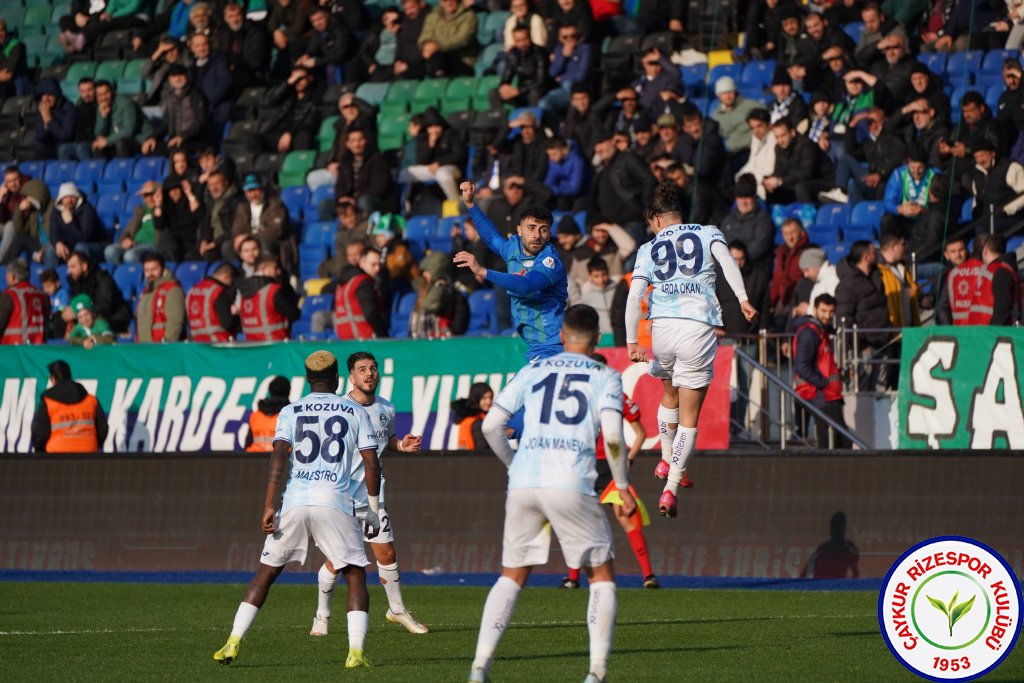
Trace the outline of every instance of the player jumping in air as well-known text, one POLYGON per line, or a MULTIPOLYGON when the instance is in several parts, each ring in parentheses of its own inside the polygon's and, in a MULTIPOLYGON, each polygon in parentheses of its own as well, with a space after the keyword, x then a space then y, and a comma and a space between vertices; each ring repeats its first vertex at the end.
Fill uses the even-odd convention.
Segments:
MULTIPOLYGON (((395 434, 395 408, 389 401, 376 395, 380 379, 378 364, 374 356, 367 352, 358 352, 348 356, 347 363, 352 390, 341 400, 366 410, 373 428, 379 458, 386 447, 401 452, 415 452, 420 449, 422 438, 410 434, 399 440, 395 434)), ((378 566, 379 577, 388 599, 389 608, 384 617, 391 622, 401 624, 411 633, 419 634, 428 633, 428 627, 416 621, 405 607, 399 582, 400 576, 393 540, 393 532, 390 518, 385 508, 384 493, 384 480, 382 476, 379 500, 379 528, 366 530, 364 539, 371 547, 378 566)), ((331 601, 337 580, 337 570, 329 557, 318 573, 319 590, 317 610, 310 634, 316 636, 327 635, 331 610, 331 601)), ((362 521, 369 509, 365 477, 366 472, 362 460, 354 460, 351 475, 352 488, 350 495, 354 505, 356 517, 362 521)))
POLYGON ((610 527, 595 494, 595 447, 599 430, 604 434, 608 463, 627 516, 637 508, 628 486, 625 448, 622 439, 622 382, 618 372, 589 358, 600 334, 597 311, 587 305, 575 305, 565 311, 561 337, 566 352, 525 366, 496 398, 482 428, 489 445, 509 469, 501 576, 492 588, 485 603, 470 681, 485 681, 496 648, 514 612, 516 601, 533 567, 547 563, 552 530, 557 536, 568 566, 584 568, 590 581, 590 598, 586 617, 590 636, 590 672, 584 683, 596 683, 605 680, 617 609, 610 527), (525 405, 525 427, 517 452, 513 453, 503 430, 510 416, 525 405))
POLYGON ((483 268, 469 251, 457 252, 453 260, 460 267, 469 268, 479 281, 487 280, 507 291, 511 299, 511 311, 517 332, 528 345, 526 356, 527 361, 550 357, 562 351, 559 335, 567 300, 567 274, 555 249, 549 244, 552 219, 552 214, 546 207, 538 205, 526 207, 516 230, 517 234, 503 237, 496 227, 474 203, 475 187, 471 182, 463 182, 460 187, 463 199, 478 232, 490 250, 502 257, 507 265, 507 274, 483 268))
POLYGON ((663 395, 658 413, 663 456, 655 471, 656 477, 667 480, 658 504, 661 516, 677 517, 676 494, 695 445, 699 414, 713 376, 713 366, 717 348, 716 326, 722 326, 721 308, 715 293, 715 261, 719 264, 728 283, 739 300, 745 318, 750 322, 759 314, 748 301, 741 273, 729 251, 724 236, 717 227, 683 223, 676 188, 664 182, 657 189, 654 200, 645 210, 645 219, 656 237, 639 248, 627 301, 626 314, 627 348, 633 362, 646 362, 647 354, 637 343, 641 301, 649 283, 654 286, 650 301, 650 317, 653 321, 651 375, 663 382, 663 395))
POLYGON ((364 409, 335 395, 339 385, 338 360, 328 351, 316 351, 304 361, 311 392, 279 413, 268 478, 261 527, 267 537, 261 557, 261 563, 239 606, 228 642, 213 655, 215 661, 226 665, 237 659, 241 642, 267 597, 270 587, 288 562, 305 562, 309 535, 335 567, 340 567, 348 587, 348 628, 349 648, 345 668, 370 666, 362 653, 368 626, 369 601, 364 568, 367 562, 359 520, 354 515, 350 493, 353 459, 361 458, 365 473, 368 509, 363 521, 364 528, 380 529, 378 498, 381 480, 374 426, 364 409), (291 469, 279 512, 274 509, 280 478, 287 464, 291 469))

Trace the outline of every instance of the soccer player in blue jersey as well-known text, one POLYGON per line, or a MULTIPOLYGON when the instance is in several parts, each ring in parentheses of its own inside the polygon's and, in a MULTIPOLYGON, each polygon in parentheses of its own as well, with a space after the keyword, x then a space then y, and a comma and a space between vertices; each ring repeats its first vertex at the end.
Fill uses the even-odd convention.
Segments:
POLYGON ((348 629, 349 649, 345 668, 370 666, 362 652, 368 627, 369 600, 364 568, 368 563, 363 544, 364 529, 380 530, 379 499, 381 477, 374 429, 366 410, 335 395, 339 385, 338 361, 332 353, 318 350, 305 359, 306 374, 311 393, 280 411, 270 464, 261 527, 267 536, 258 568, 237 611, 228 642, 213 655, 215 661, 228 665, 238 657, 240 643, 267 597, 270 587, 288 562, 304 562, 310 536, 335 567, 340 567, 348 588, 348 629), (363 520, 363 529, 353 510, 351 475, 355 458, 361 458, 365 472, 368 510, 363 520), (291 469, 279 512, 275 508, 278 485, 287 465, 291 469))
POLYGON ((507 274, 483 268, 469 251, 461 251, 454 256, 454 262, 460 267, 469 268, 479 281, 486 280, 506 290, 510 296, 512 314, 517 332, 527 344, 526 360, 531 361, 552 356, 563 351, 559 336, 567 300, 567 274, 560 259, 550 241, 552 214, 546 207, 537 205, 525 208, 515 234, 505 238, 482 211, 474 205, 475 185, 465 181, 460 187, 465 204, 477 230, 489 249, 503 258, 507 266, 507 274))
MULTIPOLYGON (((400 439, 395 434, 395 406, 388 400, 376 395, 380 380, 379 368, 376 358, 370 353, 361 351, 349 355, 347 363, 352 390, 341 400, 366 411, 372 424, 379 459, 386 447, 399 452, 417 452, 420 448, 423 438, 409 434, 400 439)), ((413 634, 428 633, 428 627, 418 622, 405 606, 400 586, 400 574, 395 550, 392 523, 385 506, 385 482, 382 476, 379 499, 380 528, 366 530, 364 541, 369 543, 378 566, 378 576, 387 596, 389 607, 385 615, 387 621, 400 624, 413 634)), ((318 573, 318 605, 310 634, 316 636, 324 636, 328 633, 332 599, 339 571, 328 558, 318 573)), ((368 514, 366 471, 361 460, 354 460, 350 491, 357 518, 361 520, 368 514)))
POLYGON ((501 574, 485 601, 475 657, 468 680, 485 682, 495 651, 513 615, 515 604, 534 566, 547 564, 552 531, 556 534, 569 568, 584 568, 591 582, 587 621, 590 638, 590 668, 585 683, 598 683, 605 680, 617 609, 610 526, 594 491, 597 477, 595 450, 598 433, 603 432, 608 463, 626 515, 632 515, 637 507, 628 487, 626 450, 622 438, 623 391, 620 373, 589 357, 599 337, 598 313, 588 305, 575 305, 566 310, 560 336, 565 352, 532 363, 521 370, 495 399, 483 425, 484 436, 495 453, 509 468, 501 574), (503 428, 511 415, 525 406, 525 427, 517 452, 512 451, 503 428))
POLYGON ((713 366, 717 348, 716 327, 722 325, 721 308, 715 293, 716 274, 713 265, 719 264, 728 283, 736 295, 746 320, 751 321, 759 314, 748 301, 741 273, 729 251, 724 236, 716 226, 684 224, 676 187, 664 182, 657 188, 654 200, 645 210, 645 219, 656 236, 638 250, 626 307, 627 352, 634 362, 647 361, 646 352, 637 344, 641 302, 649 284, 654 286, 649 305, 649 316, 652 320, 652 353, 650 374, 663 382, 663 395, 658 415, 662 446, 662 458, 654 473, 660 479, 667 479, 659 504, 659 514, 673 518, 677 516, 676 494, 695 445, 699 414, 713 376, 713 366))

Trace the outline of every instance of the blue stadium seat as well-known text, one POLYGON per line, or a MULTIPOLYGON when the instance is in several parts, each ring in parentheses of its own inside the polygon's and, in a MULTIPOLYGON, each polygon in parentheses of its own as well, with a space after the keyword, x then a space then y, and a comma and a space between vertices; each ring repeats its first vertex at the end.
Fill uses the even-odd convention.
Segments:
POLYGON ((949 57, 946 64, 946 73, 949 79, 949 82, 955 86, 961 86, 965 83, 964 78, 980 72, 982 61, 984 57, 984 51, 980 50, 968 50, 970 51, 956 52, 952 53, 949 57))
POLYGON ((805 227, 815 224, 816 214, 816 209, 813 204, 807 204, 796 203, 787 205, 776 205, 771 208, 771 214, 775 227, 779 228, 786 219, 795 218, 805 227))
POLYGON ((864 201, 854 205, 851 215, 851 223, 857 225, 866 225, 876 229, 880 226, 881 219, 884 214, 884 204, 880 201, 864 201))
POLYGON ((282 189, 281 194, 281 199, 287 210, 292 221, 297 223, 302 221, 303 214, 303 210, 309 198, 309 191, 307 187, 303 185, 298 185, 282 189))
POLYGON ((131 180, 144 182, 149 180, 162 181, 165 176, 166 159, 159 157, 142 157, 136 162, 131 173, 131 180))
POLYGON ((465 218, 461 216, 452 216, 439 219, 431 232, 431 239, 450 239, 452 228, 462 223, 465 218))
POLYGON ((574 218, 581 231, 581 234, 587 234, 587 213, 584 209, 583 211, 579 211, 574 214, 574 218))
MULTIPOLYGON (((854 242, 862 240, 875 241, 878 226, 874 225, 859 223, 852 223, 842 227, 843 237, 843 243, 849 245, 854 242)), ((880 222, 881 213, 878 213, 878 219, 880 222)), ((872 202, 863 202, 860 204, 868 204, 872 202)))
POLYGON ((307 203, 304 212, 305 219, 319 218, 319 205, 325 201, 334 202, 334 186, 329 184, 319 187, 308 195, 307 203))
POLYGON ((337 227, 337 223, 332 221, 320 221, 314 222, 306 223, 302 233, 302 244, 309 245, 314 245, 322 247, 329 247, 333 245, 337 227))
POLYGON ((1007 253, 1014 252, 1024 244, 1024 237, 1020 236, 1015 237, 1007 239, 1007 253))
POLYGON ((203 261, 186 261, 177 266, 175 271, 175 275, 185 292, 187 292, 205 277, 205 273, 207 264, 203 261))
POLYGON ((311 321, 305 318, 301 318, 292 323, 290 331, 290 339, 309 339, 312 334, 311 325, 311 321))
POLYGON ((843 26, 843 30, 852 40, 855 44, 859 43, 861 35, 864 30, 864 22, 851 22, 843 26))
POLYGON ((117 266, 112 275, 115 282, 122 293, 126 301, 131 302, 135 295, 141 290, 143 282, 143 271, 141 263, 125 263, 117 266))
POLYGON ((438 217, 431 215, 418 215, 410 218, 407 222, 405 233, 406 240, 412 243, 417 243, 424 247, 429 239, 436 233, 438 221, 438 217))
POLYGON ((720 78, 727 76, 731 77, 734 81, 738 82, 742 73, 743 65, 739 64, 720 64, 711 69, 710 76, 708 80, 709 93, 714 93, 714 83, 720 78))
POLYGON ((847 245, 837 243, 823 247, 830 263, 834 265, 836 264, 847 255, 848 251, 847 245))
POLYGON ((825 204, 818 210, 815 221, 815 226, 824 226, 837 227, 842 224, 848 222, 851 209, 850 204, 825 204))
POLYGON ((427 248, 431 251, 451 253, 453 249, 452 241, 450 236, 437 236, 435 235, 428 240, 427 244, 427 248))
POLYGON ((84 192, 90 193, 96 190, 98 182, 101 180, 106 162, 104 159, 92 159, 78 162, 74 171, 73 180, 80 190, 84 192))
POLYGON ((809 241, 824 247, 840 242, 838 230, 836 226, 832 225, 819 225, 815 224, 807 228, 808 237, 809 241))
POLYGON ((374 107, 378 107, 385 97, 390 86, 390 83, 382 83, 364 82, 357 88, 355 96, 374 107))
POLYGON ((961 208, 960 221, 962 223, 968 223, 973 220, 974 197, 972 196, 965 201, 961 208))
POLYGON ((982 72, 976 75, 975 82, 975 89, 984 92, 993 88, 998 88, 1000 92, 1006 87, 1001 72, 990 73, 982 72))
POLYGON ((479 290, 470 294, 468 300, 470 312, 470 317, 466 335, 497 334, 497 320, 495 314, 495 294, 493 290, 479 290))
POLYGON ((927 67, 933 73, 938 76, 942 75, 946 72, 947 55, 943 52, 931 52, 929 53, 922 53, 918 55, 917 59, 927 67))
POLYGON ((986 104, 990 112, 996 112, 998 109, 999 100, 1005 89, 1002 84, 989 86, 985 94, 985 98, 986 104))
POLYGON ((96 206, 96 210, 99 217, 103 223, 108 229, 113 227, 115 220, 124 210, 126 197, 124 193, 118 192, 110 192, 108 193, 102 193, 96 206))
POLYGON ((130 179, 135 162, 135 158, 128 158, 124 159, 119 158, 109 161, 105 166, 102 177, 97 184, 98 189, 101 193, 120 192, 124 191, 125 182, 130 179))
POLYGON ((416 292, 409 292, 396 299, 392 309, 389 333, 389 337, 396 338, 405 338, 409 337, 409 323, 410 317, 415 307, 416 301, 418 296, 416 292))
POLYGON ((682 67, 681 74, 687 96, 694 97, 702 96, 705 91, 705 81, 708 71, 706 62, 705 63, 682 67))
POLYGON ((46 162, 38 160, 22 161, 17 165, 23 174, 35 179, 43 179, 46 162))
POLYGON ((738 85, 747 87, 763 89, 770 85, 776 64, 775 60, 759 60, 749 62, 744 66, 739 80, 738 85))
POLYGON ((322 311, 328 311, 332 309, 334 298, 330 295, 318 295, 314 296, 308 296, 304 298, 301 310, 301 320, 311 320, 314 313, 322 311))
POLYGON ((970 88, 969 86, 967 87, 958 87, 954 89, 950 97, 951 107, 951 119, 954 124, 959 122, 961 115, 961 111, 960 102, 963 96, 970 88))
POLYGON ((48 185, 58 185, 62 183, 73 181, 74 174, 76 169, 76 163, 72 161, 67 161, 51 160, 46 162, 43 177, 44 182, 48 185))
POLYGON ((319 265, 327 258, 327 247, 321 244, 312 244, 300 243, 299 248, 299 254, 300 280, 305 280, 317 277, 318 269, 319 265))
POLYGON ((1008 59, 1020 59, 1020 51, 1013 49, 1009 50, 1005 49, 997 49, 988 51, 983 58, 981 66, 981 72, 986 74, 991 73, 1001 74, 1003 62, 1008 59))

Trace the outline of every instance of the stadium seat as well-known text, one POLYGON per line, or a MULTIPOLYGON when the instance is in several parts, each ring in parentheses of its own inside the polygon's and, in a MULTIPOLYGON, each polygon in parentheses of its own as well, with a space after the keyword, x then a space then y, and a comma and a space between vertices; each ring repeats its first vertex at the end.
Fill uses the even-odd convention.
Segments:
POLYGON ((880 227, 881 219, 884 214, 884 204, 880 201, 863 201, 853 206, 850 220, 851 224, 866 226, 876 229, 880 227))
POLYGON ((116 284, 122 293, 126 301, 131 302, 137 293, 142 289, 143 279, 143 271, 141 263, 125 263, 117 266, 113 272, 112 276, 116 284))
POLYGON ((500 44, 487 45, 478 57, 474 68, 477 78, 481 78, 485 77, 488 71, 491 70, 498 58, 504 53, 504 47, 500 44))
POLYGON ((969 86, 965 87, 958 87, 954 89, 950 97, 951 107, 951 120, 954 124, 959 122, 961 114, 961 110, 960 103, 963 96, 970 88, 969 86))
POLYGON ((438 78, 436 79, 427 79, 419 82, 414 93, 411 103, 410 111, 413 113, 419 113, 425 111, 429 106, 437 107, 442 103, 449 84, 449 80, 445 78, 438 78))
POLYGON ((334 193, 334 186, 329 184, 323 186, 317 187, 309 196, 304 212, 305 221, 314 220, 319 218, 319 208, 325 201, 333 204, 335 200, 334 193))
POLYGON ((310 320, 315 312, 330 311, 333 307, 333 296, 327 295, 307 295, 303 301, 301 311, 302 320, 310 320))
POLYGON ((981 72, 975 75, 975 89, 984 92, 997 87, 1001 93, 1005 86, 1001 71, 999 72, 981 72))
POLYGON ((299 248, 299 259, 300 269, 299 276, 301 280, 311 279, 317 276, 319 266, 327 257, 327 248, 321 244, 310 244, 300 243, 299 248))
POLYGON ((473 101, 476 85, 476 79, 473 77, 459 77, 450 80, 442 102, 442 112, 446 114, 457 111, 464 111, 470 109, 473 101))
POLYGON ((176 266, 175 275, 185 292, 187 292, 201 280, 205 277, 207 265, 205 261, 186 261, 176 266))
POLYGON ((998 111, 999 100, 1005 89, 1003 85, 999 83, 999 85, 990 86, 985 93, 985 102, 990 112, 994 112, 998 111))
POLYGON ((378 107, 387 94, 390 83, 379 83, 367 82, 360 85, 357 89, 355 95, 360 99, 374 107, 378 107))
MULTIPOLYGON (((842 243, 849 245, 854 242, 862 240, 873 241, 876 239, 877 227, 869 224, 859 223, 851 223, 841 227, 843 235, 842 243)), ((863 202, 860 204, 875 204, 872 202, 863 202)), ((881 214, 879 212, 878 219, 880 221, 881 214)))
POLYGON ((497 319, 495 315, 495 294, 493 290, 477 290, 469 295, 468 300, 470 315, 466 336, 474 336, 484 334, 497 334, 497 319))
POLYGON ((303 286, 303 290, 306 294, 307 297, 318 296, 331 281, 327 278, 315 278, 304 281, 303 286))
POLYGON ((45 170, 46 162, 41 160, 32 160, 19 163, 19 168, 23 174, 36 179, 43 179, 45 170))
POLYGON ((861 35, 865 29, 863 21, 859 22, 851 22, 843 26, 843 30, 851 39, 855 44, 859 43, 861 35))
POLYGON ((851 209, 850 204, 825 204, 817 212, 814 225, 819 226, 824 226, 837 227, 846 222, 848 222, 851 209))
POLYGON ((398 80, 391 82, 390 86, 382 103, 387 102, 401 102, 407 105, 411 102, 419 85, 420 81, 419 80, 398 80))
POLYGON ((96 208, 97 213, 101 221, 108 229, 114 227, 115 219, 124 211, 126 196, 123 192, 101 192, 96 208))
POLYGON ((314 165, 317 153, 311 150, 289 152, 285 157, 278 178, 279 187, 304 186, 307 174, 314 165))
POLYGON ((719 79, 726 76, 732 77, 734 81, 738 82, 742 73, 743 65, 735 64, 721 64, 711 69, 708 81, 708 89, 709 93, 713 93, 715 84, 719 79))
POLYGON ((280 194, 282 202, 288 210, 289 216, 293 222, 298 223, 302 222, 303 210, 309 198, 309 189, 304 185, 297 185, 282 189, 280 194))
POLYGON ((776 63, 775 60, 760 60, 758 61, 752 61, 744 65, 737 85, 762 89, 770 86, 776 63))
POLYGON ((126 63, 122 61, 103 61, 98 64, 95 73, 94 77, 97 81, 101 80, 105 80, 117 85, 124 74, 126 63))
POLYGON ((341 116, 334 115, 325 118, 321 123, 317 137, 318 145, 319 152, 329 152, 333 147, 337 133, 335 125, 341 116))
POLYGON ((333 221, 319 221, 306 223, 302 233, 301 244, 314 245, 325 247, 329 247, 333 245, 337 227, 337 223, 333 221))
POLYGON ((402 148, 408 128, 409 114, 405 114, 389 116, 382 114, 378 118, 378 148, 382 151, 398 150, 402 148))
POLYGON ((980 72, 984 54, 983 50, 970 50, 961 52, 955 52, 950 55, 946 64, 946 72, 949 81, 952 85, 961 87, 971 82, 970 76, 980 72))
POLYGON ((497 11, 489 13, 484 20, 478 24, 477 36, 481 46, 485 47, 495 44, 503 45, 504 39, 503 32, 505 23, 511 12, 505 11, 497 11))
POLYGON ((812 204, 807 204, 795 203, 787 205, 776 205, 771 207, 771 214, 775 228, 780 228, 783 222, 790 218, 798 219, 805 228, 814 224, 816 217, 816 207, 812 204))
POLYGON ((417 241, 424 243, 437 232, 438 218, 432 215, 419 215, 417 216, 412 216, 407 222, 405 233, 406 239, 410 241, 417 241))
POLYGON ((946 70, 947 55, 943 52, 923 52, 918 55, 917 59, 927 67, 931 72, 937 76, 943 75, 946 70))
POLYGON ((102 159, 92 159, 78 162, 75 168, 73 178, 73 182, 84 192, 94 192, 102 176, 106 161, 102 159))
POLYGON ((704 63, 681 67, 681 77, 685 87, 687 95, 693 97, 703 96, 705 89, 705 80, 707 76, 708 70, 707 64, 702 64, 704 63))
POLYGON ((410 317, 415 307, 416 301, 418 296, 416 292, 409 292, 400 297, 396 297, 392 312, 389 332, 389 336, 393 338, 409 338, 409 325, 410 317))
POLYGON ((143 70, 148 60, 146 59, 134 59, 125 63, 123 74, 123 78, 134 78, 143 79, 143 70))
MULTIPOLYGON (((48 3, 43 5, 34 5, 26 8, 23 20, 20 22, 22 31, 29 27, 45 27, 50 24, 52 8, 48 3)), ((4 11, 6 16, 7 8, 4 11)))
POLYGON ((729 49, 718 49, 716 50, 711 50, 708 54, 708 67, 713 70, 717 65, 729 65, 734 63, 733 51, 729 49))
POLYGON ((137 160, 132 170, 131 177, 131 181, 140 181, 145 182, 151 180, 161 182, 166 175, 166 168, 167 160, 161 157, 142 157, 137 160))
POLYGON ((807 232, 809 241, 823 247, 840 242, 839 233, 836 226, 832 225, 821 225, 815 224, 807 227, 807 232))
POLYGON ((823 247, 829 262, 836 266, 848 253, 848 246, 841 243, 836 243, 834 244, 823 247))
POLYGON ((1012 237, 1007 240, 1007 252, 1009 253, 1017 251, 1022 246, 1024 246, 1024 236, 1018 236, 1016 237, 1012 237))
POLYGON ((981 73, 994 73, 1001 74, 1003 62, 1009 59, 1020 59, 1020 51, 1013 49, 997 49, 988 51, 985 55, 982 61, 981 68, 981 73))
POLYGON ((76 88, 79 80, 86 77, 94 77, 97 66, 95 62, 86 61, 71 64, 65 77, 64 81, 74 84, 76 88))
POLYGON ((973 219, 974 198, 972 195, 964 202, 961 208, 960 219, 959 219, 961 223, 970 223, 973 219))
POLYGON ((43 178, 44 182, 48 185, 58 185, 65 182, 72 182, 76 167, 76 163, 72 161, 65 161, 51 160, 46 162, 43 178))
POLYGON ((101 194, 122 192, 126 181, 130 178, 135 162, 135 158, 128 158, 124 159, 118 158, 109 161, 104 168, 103 175, 97 184, 97 189, 101 194))

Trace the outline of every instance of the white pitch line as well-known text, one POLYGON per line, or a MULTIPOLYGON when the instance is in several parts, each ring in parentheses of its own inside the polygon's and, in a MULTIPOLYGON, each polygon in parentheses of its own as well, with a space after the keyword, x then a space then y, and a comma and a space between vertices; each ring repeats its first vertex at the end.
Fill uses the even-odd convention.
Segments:
MULTIPOLYGON (((221 627, 191 627, 187 629, 154 627, 150 628, 94 629, 19 630, 0 631, 1 636, 92 635, 130 633, 157 633, 204 630, 214 631, 221 630, 221 627)), ((850 619, 873 618, 877 615, 873 614, 787 615, 771 615, 751 617, 734 617, 691 619, 685 620, 686 623, 711 623, 721 621, 750 621, 808 619, 850 619)), ((582 624, 582 620, 547 620, 543 621, 513 621, 512 626, 542 627, 547 626, 570 626, 582 624)), ((627 626, 678 623, 680 619, 645 619, 641 621, 617 621, 617 627, 627 626)), ((437 628, 462 628, 477 627, 478 623, 432 623, 431 626, 437 628)), ((305 630, 305 627, 297 626, 263 626, 260 630, 305 630)))

